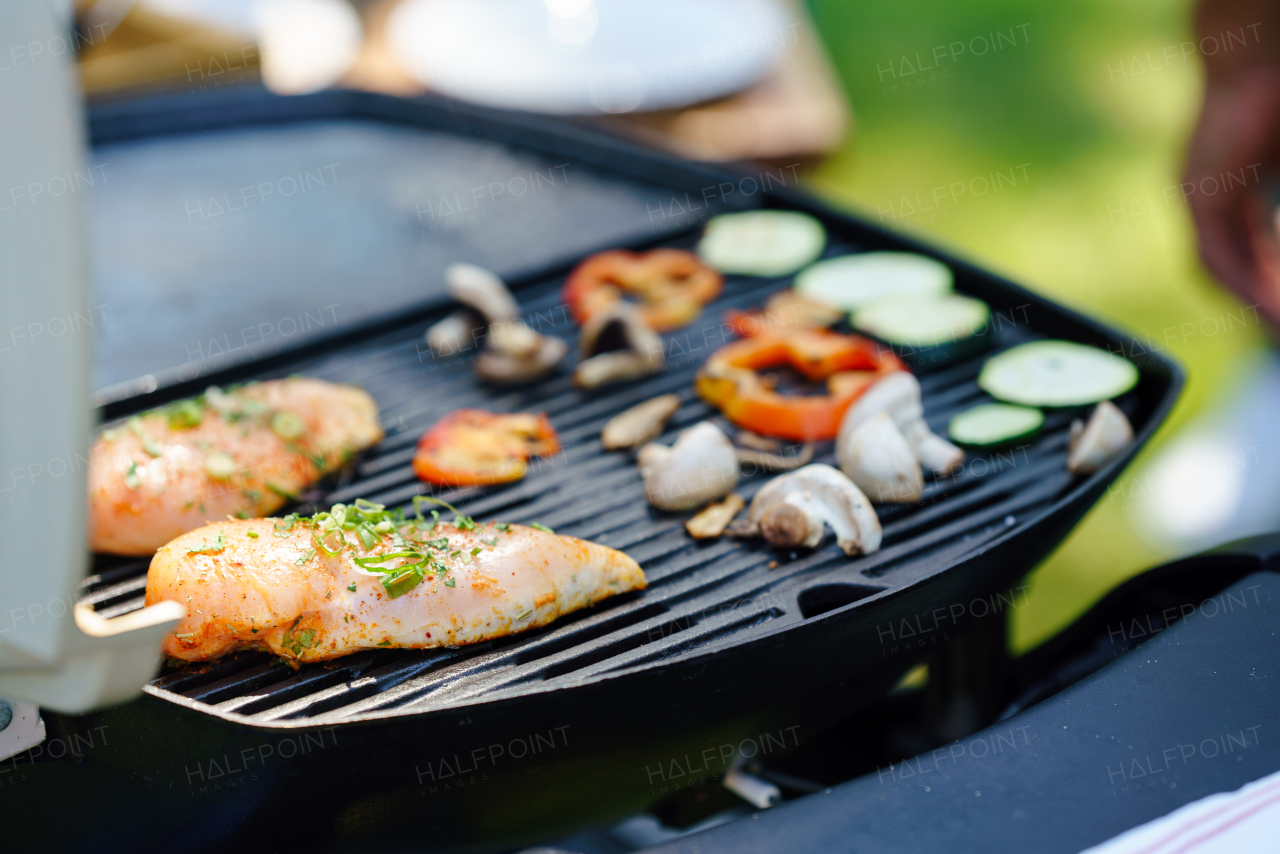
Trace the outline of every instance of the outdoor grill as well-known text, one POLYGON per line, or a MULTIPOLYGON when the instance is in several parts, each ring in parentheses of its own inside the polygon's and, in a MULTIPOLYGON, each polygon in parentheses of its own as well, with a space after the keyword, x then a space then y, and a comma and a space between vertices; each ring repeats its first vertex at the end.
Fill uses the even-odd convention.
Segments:
MULTIPOLYGON (((190 367, 151 384, 114 386, 102 396, 104 420, 117 419, 209 386, 298 373, 364 387, 379 403, 388 437, 344 472, 304 497, 302 512, 359 497, 401 508, 428 490, 409 467, 419 435, 442 415, 459 407, 546 412, 564 443, 560 455, 532 464, 525 480, 504 487, 433 492, 478 519, 541 524, 625 551, 642 564, 650 586, 513 637, 455 649, 366 651, 295 672, 265 654, 248 653, 160 674, 133 704, 79 717, 45 714, 51 738, 105 737, 61 761, 47 757, 24 770, 32 778, 6 795, 37 816, 75 814, 75 822, 31 823, 78 847, 123 848, 141 820, 153 845, 189 851, 246 839, 259 846, 417 846, 485 850, 523 844, 644 809, 681 785, 671 768, 718 775, 751 743, 761 750, 788 750, 885 694, 909 669, 971 631, 1002 632, 1010 587, 1061 541, 1165 418, 1180 386, 1178 369, 1158 356, 1139 356, 1140 385, 1116 402, 1132 422, 1138 439, 1094 476, 1074 477, 1064 468, 1068 425, 1080 411, 1051 412, 1039 437, 1001 453, 971 453, 959 474, 930 481, 918 505, 879 507, 885 545, 875 554, 850 560, 828 538, 812 553, 781 553, 749 540, 694 541, 683 529, 683 518, 647 506, 633 454, 603 451, 598 436, 605 421, 629 406, 659 394, 678 393, 684 402, 661 440, 717 413, 692 391, 697 365, 729 338, 721 324, 724 309, 757 307, 789 281, 728 276, 722 296, 688 328, 667 335, 666 370, 642 381, 584 393, 563 373, 523 389, 490 388, 476 383, 470 353, 436 357, 423 342, 423 330, 450 310, 439 300, 218 370, 190 367)), ((493 139, 685 193, 731 175, 681 162, 586 130, 446 104, 344 92, 279 100, 255 93, 100 106, 92 124, 98 144, 227 126, 347 119, 435 129, 493 139)), ((988 353, 1036 338, 1065 338, 1133 355, 1131 339, 960 260, 840 213, 790 189, 775 188, 746 200, 754 205, 803 210, 823 220, 831 236, 826 256, 873 249, 921 251, 953 266, 957 289, 990 303, 989 352, 921 376, 927 421, 939 433, 953 414, 985 399, 974 380, 988 353)), ((560 302, 560 288, 575 259, 509 281, 531 325, 576 343, 576 330, 560 302)), ((100 557, 83 593, 102 616, 117 616, 141 607, 148 561, 100 557)), ((697 223, 631 245, 693 247, 701 228, 697 223)), ((755 473, 739 486, 747 501, 770 476, 755 473)), ((818 445, 815 462, 835 462, 829 441, 818 445)), ((989 645, 969 662, 980 670, 989 645)))

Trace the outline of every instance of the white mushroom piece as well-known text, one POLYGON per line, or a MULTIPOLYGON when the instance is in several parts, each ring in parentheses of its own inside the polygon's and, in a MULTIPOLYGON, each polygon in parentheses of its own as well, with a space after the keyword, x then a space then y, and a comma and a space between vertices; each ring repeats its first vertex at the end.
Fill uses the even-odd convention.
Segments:
POLYGON ((582 388, 595 388, 611 382, 641 378, 660 371, 664 363, 664 348, 661 338, 645 324, 635 306, 619 299, 608 309, 591 318, 583 325, 581 335, 581 352, 582 360, 573 372, 573 383, 582 388))
MULTIPOLYGON (((553 371, 567 353, 567 344, 560 338, 540 334, 529 327, 522 318, 517 303, 500 278, 489 271, 471 264, 453 264, 446 269, 445 278, 450 294, 458 301, 479 313, 483 317, 487 332, 485 349, 476 362, 477 375, 482 381, 497 383, 519 383, 538 379, 553 371)), ((434 325, 426 334, 434 352, 451 352, 447 349, 452 342, 460 343, 453 351, 470 346, 466 325, 469 321, 465 312, 458 312, 434 325)))
POLYGON ((922 395, 919 383, 913 375, 904 371, 897 371, 883 377, 858 398, 843 417, 837 440, 837 455, 840 461, 841 469, 852 476, 852 470, 846 466, 844 449, 855 432, 863 425, 881 413, 887 413, 906 441, 915 457, 924 468, 938 475, 948 474, 963 463, 964 451, 931 431, 923 417, 922 395))
POLYGON ((1096 407, 1086 424, 1078 420, 1073 421, 1068 446, 1067 469, 1074 474, 1088 474, 1096 471, 1133 440, 1132 426, 1124 414, 1112 402, 1104 401, 1096 407))
POLYGON ((739 481, 738 463, 733 446, 726 435, 713 423, 704 421, 682 432, 671 447, 651 442, 640 449, 637 458, 647 500, 655 507, 668 511, 684 511, 699 507, 731 494, 739 481))
POLYGON ((635 447, 654 440, 661 435, 667 422, 680 407, 681 401, 679 395, 667 394, 640 403, 615 416, 606 423, 601 433, 601 444, 608 450, 621 450, 635 447))
POLYGON ((882 536, 881 526, 871 503, 852 481, 835 468, 824 464, 812 464, 775 478, 759 490, 751 503, 745 528, 733 533, 759 534, 772 545, 785 548, 814 547, 821 542, 826 524, 835 532, 838 546, 848 555, 871 554, 879 549, 882 536))
POLYGON ((841 470, 850 477, 856 486, 877 503, 913 503, 919 500, 923 489, 923 479, 920 464, 903 434, 886 412, 881 412, 846 435, 842 435, 838 448, 838 458, 841 470))

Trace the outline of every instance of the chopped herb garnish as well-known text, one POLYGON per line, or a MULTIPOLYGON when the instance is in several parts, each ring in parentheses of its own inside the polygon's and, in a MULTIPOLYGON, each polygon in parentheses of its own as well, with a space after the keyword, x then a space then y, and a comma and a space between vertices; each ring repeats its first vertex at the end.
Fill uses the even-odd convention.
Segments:
POLYGON ((555 534, 554 530, 547 526, 541 523, 537 522, 532 522, 529 526, 535 529, 549 534, 555 534))
POLYGON ((143 423, 140 417, 134 416, 129 418, 126 425, 128 430, 134 434, 140 441, 145 451, 153 457, 160 457, 163 451, 151 438, 147 436, 143 429, 143 423))
POLYGON ((308 562, 315 556, 316 552, 314 548, 310 548, 303 553, 295 562, 296 565, 302 565, 308 562))
POLYGON ((357 589, 357 584, 353 582, 353 583, 349 585, 346 589, 350 592, 355 592, 357 589))
POLYGON ((472 557, 480 553, 483 550, 479 547, 474 547, 470 553, 472 557))
POLYGON ((495 535, 491 540, 481 539, 480 542, 491 547, 496 546, 498 542, 498 539, 495 535))
POLYGON ((214 542, 201 544, 199 548, 187 548, 187 554, 211 554, 215 552, 220 552, 227 547, 227 539, 219 530, 218 538, 214 539, 214 542))
POLYGON ((141 484, 139 476, 137 472, 138 467, 136 462, 130 460, 129 464, 126 470, 124 481, 126 486, 131 489, 135 489, 139 488, 141 484))
POLYGON ((252 530, 248 530, 245 535, 250 538, 256 539, 260 536, 256 532, 252 530))
POLYGON ((315 629, 308 629, 301 632, 296 635, 292 634, 292 628, 298 624, 296 619, 292 627, 285 633, 282 646, 292 651, 295 656, 299 655, 303 649, 309 649, 315 646, 315 629))
POLYGON ((378 642, 377 646, 390 646, 391 644, 390 640, 385 640, 378 642))
POLYGON ((226 545, 226 539, 220 531, 213 542, 207 542, 198 547, 186 550, 188 554, 207 554, 222 551, 226 545))
POLYGON ((243 520, 251 518, 250 514, 246 510, 242 509, 236 509, 234 516, 238 519, 243 520))
POLYGON ((454 577, 447 577, 444 582, 444 586, 452 588, 456 587, 456 581, 454 577))
POLYGON ((495 528, 500 531, 505 533, 509 531, 511 527, 511 523, 495 523, 495 528))

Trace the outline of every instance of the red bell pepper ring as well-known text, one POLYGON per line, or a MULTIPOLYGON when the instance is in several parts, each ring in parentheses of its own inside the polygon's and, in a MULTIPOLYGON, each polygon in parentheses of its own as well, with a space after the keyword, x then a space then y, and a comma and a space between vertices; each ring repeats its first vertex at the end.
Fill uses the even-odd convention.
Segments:
POLYGON ((422 435, 412 463, 415 474, 424 481, 444 486, 480 486, 521 480, 527 471, 527 460, 533 456, 549 456, 561 449, 558 436, 544 413, 497 414, 477 409, 461 409, 447 415, 422 435))
POLYGON ((803 327, 787 327, 765 331, 715 350, 697 375, 696 388, 701 397, 719 408, 731 422, 759 434, 799 441, 835 439, 845 411, 870 385, 889 373, 907 368, 892 352, 863 337, 803 327), (778 393, 758 372, 763 368, 787 365, 813 381, 826 381, 828 394, 813 396, 778 393))

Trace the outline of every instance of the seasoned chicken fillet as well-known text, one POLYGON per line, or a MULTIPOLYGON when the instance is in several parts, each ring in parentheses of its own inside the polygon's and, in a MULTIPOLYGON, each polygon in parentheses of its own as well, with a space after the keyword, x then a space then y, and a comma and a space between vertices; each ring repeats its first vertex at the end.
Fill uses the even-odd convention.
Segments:
POLYGON ((270 514, 328 472, 342 465, 356 452, 382 440, 376 402, 362 389, 298 377, 257 383, 224 392, 214 387, 198 398, 182 401, 130 419, 125 426, 103 432, 91 449, 88 474, 91 548, 95 551, 147 556, 179 535, 231 514, 246 519, 270 514))
POLYGON ((146 604, 172 599, 186 605, 187 615, 164 641, 164 653, 183 660, 208 660, 240 648, 260 648, 298 662, 320 661, 371 648, 424 648, 474 643, 537 627, 617 593, 646 587, 645 574, 631 557, 604 546, 519 525, 476 525, 469 531, 441 522, 428 533, 403 522, 376 537, 323 529, 306 519, 292 523, 287 519, 228 520, 185 534, 156 552, 147 576, 146 604), (425 554, 431 558, 424 572, 372 574, 358 566, 382 560, 382 568, 409 565, 425 554), (315 548, 322 533, 327 548, 315 548))

